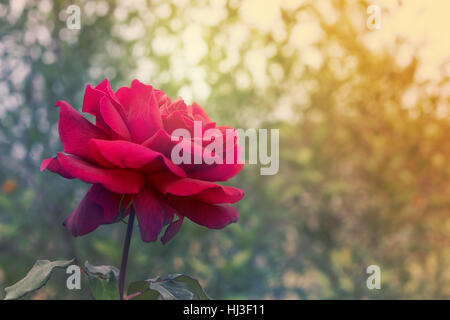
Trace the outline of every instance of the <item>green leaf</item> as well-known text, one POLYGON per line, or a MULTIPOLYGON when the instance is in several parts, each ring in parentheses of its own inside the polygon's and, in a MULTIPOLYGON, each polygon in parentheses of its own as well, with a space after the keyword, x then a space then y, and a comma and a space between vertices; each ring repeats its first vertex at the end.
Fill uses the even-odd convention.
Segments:
POLYGON ((172 274, 174 275, 169 275, 168 278, 169 279, 176 281, 185 285, 194 295, 193 299, 198 300, 211 300, 211 299, 206 293, 201 286, 199 282, 195 279, 187 275, 179 274, 172 274))
POLYGON ((169 280, 164 280, 157 282, 150 282, 150 288, 158 292, 161 296, 163 300, 193 300, 194 294, 175 281, 168 279, 169 280))
POLYGON ((106 279, 93 276, 89 276, 89 286, 91 297, 95 300, 118 300, 120 299, 118 291, 118 286, 117 281, 114 277, 106 279))
POLYGON ((158 277, 151 279, 135 282, 130 285, 127 293, 130 298, 128 299, 153 300, 159 299, 168 300, 209 300, 211 299, 202 288, 197 280, 189 276, 180 274, 174 274, 166 277, 167 278, 162 279, 158 277))
POLYGON ((86 261, 85 266, 87 272, 89 277, 89 287, 91 296, 95 300, 120 300, 118 288, 119 269, 113 266, 104 265, 100 266, 94 266, 90 264, 86 261))
POLYGON ((112 272, 118 280, 119 276, 120 270, 117 268, 113 266, 107 265, 95 266, 91 265, 87 260, 85 263, 85 269, 88 273, 88 275, 104 277, 109 277, 111 272, 112 272))
POLYGON ((15 284, 9 287, 5 288, 6 295, 5 300, 18 299, 26 295, 27 294, 39 289, 45 285, 49 279, 52 273, 55 268, 66 268, 70 265, 73 264, 75 259, 70 260, 62 260, 58 261, 40 260, 36 261, 32 268, 25 277, 15 284))
POLYGON ((154 290, 150 289, 150 285, 149 281, 138 281, 130 284, 127 291, 127 296, 128 294, 130 300, 157 300, 160 296, 159 292, 154 290))

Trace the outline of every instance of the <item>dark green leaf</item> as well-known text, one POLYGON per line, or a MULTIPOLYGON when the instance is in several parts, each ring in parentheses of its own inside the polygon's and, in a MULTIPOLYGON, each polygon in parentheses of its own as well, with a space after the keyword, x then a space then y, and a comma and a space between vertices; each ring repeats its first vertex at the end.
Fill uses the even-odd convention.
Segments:
POLYGON ((150 288, 159 292, 163 300, 192 300, 194 295, 194 294, 175 281, 171 280, 165 280, 157 282, 150 282, 150 288))
POLYGON ((140 292, 140 295, 136 295, 131 299, 155 299, 160 298, 164 300, 209 300, 210 298, 204 291, 197 280, 189 276, 180 274, 174 274, 162 279, 158 277, 144 281, 136 282, 130 285, 128 292, 129 296, 140 292))
POLYGON ((91 265, 87 260, 85 263, 86 272, 87 271, 89 275, 94 276, 109 277, 112 272, 117 279, 118 279, 120 271, 119 269, 113 266, 107 265, 95 266, 91 265))
POLYGON ((159 292, 154 290, 150 289, 150 285, 149 281, 138 281, 130 284, 127 293, 128 296, 132 296, 131 300, 157 300, 160 296, 159 292))
POLYGON ((119 300, 118 285, 119 271, 116 267, 112 266, 105 265, 99 266, 95 266, 91 265, 86 261, 85 265, 89 278, 89 285, 90 293, 93 299, 98 300, 119 300))
POLYGON ((40 288, 46 284, 52 273, 55 268, 66 268, 70 265, 74 263, 74 259, 70 260, 53 261, 45 260, 39 260, 34 264, 32 268, 25 277, 15 284, 9 287, 5 288, 6 295, 5 300, 18 299, 29 293, 34 291, 40 288))
POLYGON ((175 274, 167 276, 169 280, 170 279, 180 283, 183 283, 187 289, 191 291, 194 295, 193 299, 198 300, 211 300, 211 299, 206 293, 201 286, 199 282, 195 279, 189 276, 180 274, 175 274))

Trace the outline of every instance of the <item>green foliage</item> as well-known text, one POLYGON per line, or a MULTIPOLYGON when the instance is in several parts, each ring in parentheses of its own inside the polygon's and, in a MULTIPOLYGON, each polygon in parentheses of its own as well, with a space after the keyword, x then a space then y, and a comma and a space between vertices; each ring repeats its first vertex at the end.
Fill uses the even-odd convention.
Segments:
POLYGON ((166 300, 209 300, 211 299, 202 288, 197 280, 189 276, 180 274, 174 274, 166 277, 167 278, 162 279, 158 277, 144 281, 140 281, 130 284, 128 291, 128 295, 134 300, 155 300, 159 299, 166 300))
POLYGON ((34 264, 32 268, 23 279, 11 286, 4 289, 6 293, 5 300, 18 299, 32 292, 41 288, 46 284, 55 268, 66 268, 74 262, 74 259, 70 260, 64 261, 63 260, 59 261, 39 260, 34 264))
MULTIPOLYGON (((124 299, 137 300, 155 300, 159 299, 166 300, 210 300, 210 298, 202 288, 197 280, 189 276, 180 274, 172 274, 163 279, 159 277, 143 281, 137 281, 130 284, 128 290, 128 294, 124 299)), ((12 286, 5 288, 6 295, 4 300, 18 299, 45 286, 51 276, 54 269, 59 268, 65 269, 74 263, 75 259, 65 261, 58 261, 38 260, 24 278, 12 286)), ((86 261, 83 271, 88 277, 89 281, 89 292, 93 300, 120 300, 119 289, 118 285, 120 272, 116 267, 107 265, 93 266, 86 261)))
POLYGON ((89 279, 89 288, 91 296, 94 300, 119 300, 120 298, 118 290, 119 269, 113 266, 104 265, 100 266, 94 266, 90 264, 86 261, 85 265, 85 269, 88 275, 89 279))
POLYGON ((150 288, 158 292, 163 300, 190 300, 193 298, 193 294, 188 290, 183 287, 183 286, 176 282, 171 280, 163 281, 150 282, 150 288))
POLYGON ((198 300, 209 300, 211 299, 206 293, 201 286, 199 282, 195 279, 189 276, 180 274, 174 274, 174 275, 167 276, 166 281, 173 281, 185 286, 186 287, 193 293, 193 299, 198 300))
POLYGON ((155 290, 150 289, 150 286, 148 281, 138 281, 130 284, 127 291, 128 296, 130 300, 157 300, 160 296, 159 292, 155 290))

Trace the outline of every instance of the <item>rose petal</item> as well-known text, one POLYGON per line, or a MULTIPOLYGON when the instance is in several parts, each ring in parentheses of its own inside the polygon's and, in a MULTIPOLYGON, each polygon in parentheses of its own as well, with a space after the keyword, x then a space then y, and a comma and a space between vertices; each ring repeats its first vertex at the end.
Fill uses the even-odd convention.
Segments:
POLYGON ((194 130, 194 124, 193 120, 187 117, 181 112, 177 110, 169 114, 163 121, 164 129, 170 134, 172 134, 174 130, 182 128, 183 129, 187 129, 192 136, 194 133, 193 128, 194 130))
POLYGON ((173 101, 167 100, 165 104, 160 105, 160 111, 162 119, 164 119, 170 114, 175 111, 179 111, 180 113, 184 115, 188 115, 188 112, 187 107, 184 101, 181 97, 179 97, 173 101))
POLYGON ((207 123, 211 122, 210 118, 209 117, 205 111, 196 103, 195 102, 190 106, 187 108, 190 110, 193 115, 195 120, 200 120, 203 122, 207 123))
POLYGON ((165 196, 170 206, 176 210, 178 214, 185 216, 194 222, 203 226, 214 229, 219 229, 223 228, 229 224, 238 220, 239 216, 238 210, 229 205, 215 205, 206 203, 193 198, 179 197, 168 195, 165 196))
POLYGON ((96 117, 99 112, 99 103, 101 98, 105 96, 105 93, 92 87, 91 85, 87 85, 85 89, 83 100, 83 103, 82 112, 88 113, 96 117))
POLYGON ((94 149, 99 152, 104 159, 121 168, 143 169, 143 171, 152 172, 168 169, 176 175, 182 177, 186 177, 186 173, 179 167, 174 164, 168 159, 160 153, 140 145, 131 142, 118 140, 114 141, 92 139, 89 143, 90 148, 94 149))
POLYGON ((117 91, 116 95, 124 108, 128 110, 127 117, 127 122, 133 142, 141 143, 153 135, 158 129, 162 128, 162 123, 158 104, 153 87, 143 84, 137 80, 133 80, 130 88, 126 87, 122 87, 117 91))
POLYGON ((161 242, 164 244, 165 244, 169 241, 177 234, 181 227, 183 221, 183 217, 181 216, 175 221, 170 223, 168 227, 166 229, 164 234, 161 238, 161 242))
POLYGON ((155 185, 161 193, 174 195, 176 196, 191 197, 207 203, 214 204, 234 203, 242 199, 245 193, 241 190, 233 187, 219 185, 215 183, 189 178, 180 178, 168 173, 160 173, 153 175, 149 178, 153 185, 155 185))
POLYGON ((87 85, 85 89, 85 93, 84 94, 82 112, 85 112, 95 116, 96 120, 95 121, 96 127, 104 131, 107 135, 111 135, 111 129, 108 127, 100 113, 100 107, 99 103, 101 99, 105 96, 105 92, 97 89, 98 85, 95 89, 91 87, 93 86, 87 85))
POLYGON ((95 89, 100 91, 102 92, 112 100, 116 105, 120 105, 120 103, 111 87, 109 82, 107 78, 106 78, 96 86, 95 89))
MULTIPOLYGON (((165 130, 162 129, 157 131, 154 135, 142 143, 142 145, 151 149, 159 152, 163 154, 168 158, 171 159, 171 154, 174 147, 179 143, 181 148, 183 145, 183 150, 187 152, 193 165, 195 157, 203 157, 203 149, 201 145, 192 141, 188 139, 182 139, 181 142, 179 137, 175 137, 173 141, 171 137, 165 130)), ((211 161, 214 159, 219 159, 215 156, 211 157, 211 161)), ((188 165, 187 166, 188 170, 193 168, 188 165)), ((182 168, 186 164, 181 164, 182 168)))
POLYGON ((48 170, 52 172, 56 173, 67 179, 74 179, 74 177, 64 170, 59 163, 57 157, 53 157, 55 158, 50 158, 43 160, 40 169, 41 172, 47 169, 48 170))
POLYGON ((104 97, 100 99, 100 113, 104 120, 111 130, 115 132, 119 136, 116 138, 119 138, 127 140, 131 140, 131 136, 129 130, 125 121, 121 114, 108 97, 104 96, 104 97))
MULTIPOLYGON (((158 130, 154 135, 145 141, 142 145, 154 150, 160 152, 170 159, 173 148, 179 143, 186 145, 183 148, 188 154, 191 164, 187 164, 183 163, 179 165, 190 177, 203 180, 212 181, 226 181, 240 172, 244 165, 237 163, 237 159, 240 159, 241 151, 241 147, 235 144, 230 147, 235 149, 233 163, 229 164, 225 163, 221 164, 216 163, 210 164, 206 164, 203 158, 203 148, 190 140, 183 139, 182 141, 172 141, 170 135, 164 130, 158 130), (202 164, 195 164, 194 161, 195 157, 202 157, 202 164)), ((225 152, 220 155, 215 155, 210 160, 218 158, 222 159, 222 162, 226 162, 226 150, 227 146, 225 144, 224 148, 225 152)), ((228 139, 230 141, 235 138, 227 138, 225 135, 224 140, 228 139)))
POLYGON ((64 222, 64 224, 73 236, 79 236, 87 234, 95 230, 99 225, 111 223, 115 221, 120 211, 119 208, 122 196, 117 194, 111 193, 99 184, 93 184, 83 199, 75 210, 68 216, 64 222))
POLYGON ((133 202, 135 207, 141 235, 143 241, 148 242, 156 241, 158 236, 164 225, 173 219, 174 210, 166 204, 164 202, 155 192, 150 189, 143 189, 140 193, 136 195, 133 202))
POLYGON ((109 82, 107 78, 106 78, 101 82, 94 88, 90 85, 86 85, 83 101, 83 105, 82 112, 90 113, 91 115, 98 116, 99 112, 100 105, 99 104, 101 98, 105 96, 109 97, 114 103, 118 105, 120 104, 114 92, 111 87, 109 82))
POLYGON ((173 141, 171 140, 171 136, 163 129, 159 129, 155 134, 142 143, 142 146, 144 146, 151 149, 159 152, 166 156, 166 157, 170 159, 171 155, 172 148, 178 143, 177 141, 173 141))
POLYGON ((244 166, 245 165, 237 160, 241 158, 242 147, 235 145, 234 148, 234 158, 232 162, 227 164, 226 152, 220 156, 223 160, 223 164, 214 163, 210 164, 195 165, 187 166, 183 167, 183 168, 191 178, 209 181, 226 181, 236 175, 241 171, 244 166))
POLYGON ((155 90, 155 94, 157 102, 160 107, 166 104, 170 103, 170 99, 162 90, 156 89, 155 90))
POLYGON ((244 164, 213 164, 209 165, 205 164, 204 165, 200 165, 195 169, 189 172, 188 171, 188 176, 195 179, 199 179, 209 181, 226 181, 239 173, 243 169, 244 164))
POLYGON ((65 101, 58 101, 55 105, 60 107, 59 126, 59 132, 61 141, 65 152, 76 155, 88 160, 95 160, 88 150, 88 141, 93 138, 102 139, 110 139, 106 134, 83 117, 65 101))
POLYGON ((123 169, 106 169, 97 167, 94 165, 75 156, 58 153, 56 158, 62 171, 53 171, 62 175, 67 172, 73 177, 81 180, 87 183, 99 183, 112 192, 122 194, 134 194, 139 192, 145 181, 143 177, 135 171, 123 169))

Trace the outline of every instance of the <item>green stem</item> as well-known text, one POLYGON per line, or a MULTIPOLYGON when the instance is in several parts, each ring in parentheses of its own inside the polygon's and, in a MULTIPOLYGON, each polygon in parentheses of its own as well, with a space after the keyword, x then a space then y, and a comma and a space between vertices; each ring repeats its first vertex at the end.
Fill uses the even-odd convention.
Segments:
POLYGON ((123 248, 121 264, 119 278, 119 295, 121 300, 125 299, 124 298, 124 290, 126 274, 126 270, 127 266, 128 256, 130 245, 134 222, 135 215, 135 211, 133 206, 131 210, 129 217, 127 226, 127 230, 123 248))

